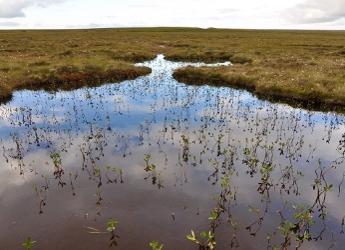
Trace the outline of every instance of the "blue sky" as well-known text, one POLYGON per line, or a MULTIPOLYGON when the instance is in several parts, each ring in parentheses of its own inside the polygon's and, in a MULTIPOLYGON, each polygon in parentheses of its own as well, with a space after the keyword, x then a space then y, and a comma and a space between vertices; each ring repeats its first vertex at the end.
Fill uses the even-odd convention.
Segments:
POLYGON ((33 28, 84 28, 115 27, 176 26, 211 27, 236 28, 276 28, 299 29, 345 29, 345 0, 291 0, 287 1, 275 0, 243 0, 239 1, 229 0, 151 0, 128 0, 124 1, 112 0, 0 0, 0 29, 33 28))

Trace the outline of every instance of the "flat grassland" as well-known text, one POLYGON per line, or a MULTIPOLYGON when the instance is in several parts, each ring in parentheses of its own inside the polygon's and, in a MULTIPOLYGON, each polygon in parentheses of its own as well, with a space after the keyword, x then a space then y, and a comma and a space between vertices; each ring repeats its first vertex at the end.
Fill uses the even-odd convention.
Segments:
POLYGON ((134 67, 132 63, 152 59, 161 52, 170 60, 187 61, 219 62, 230 60, 234 65, 229 67, 209 68, 186 68, 178 70, 174 75, 177 80, 193 84, 211 84, 246 88, 260 96, 273 97, 283 101, 294 101, 332 106, 345 106, 345 31, 309 31, 241 30, 179 28, 134 28, 128 29, 64 30, 39 30, 0 31, 0 98, 9 99, 13 90, 22 89, 38 89, 43 88, 48 90, 71 89, 86 85, 93 85, 105 82, 131 79, 151 72, 146 68, 134 67))

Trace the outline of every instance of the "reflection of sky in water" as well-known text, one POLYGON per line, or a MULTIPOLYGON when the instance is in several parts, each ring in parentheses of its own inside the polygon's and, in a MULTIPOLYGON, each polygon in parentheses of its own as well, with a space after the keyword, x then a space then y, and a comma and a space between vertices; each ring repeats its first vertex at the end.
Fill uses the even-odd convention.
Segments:
MULTIPOLYGON (((85 233, 85 226, 102 227, 106 218, 114 216, 119 220, 122 227, 120 245, 124 249, 141 249, 152 239, 161 239, 169 250, 179 245, 182 249, 190 249, 190 244, 183 239, 190 229, 208 229, 210 210, 217 204, 212 197, 221 191, 220 184, 222 177, 232 171, 231 185, 236 192, 236 201, 231 200, 231 213, 240 226, 236 235, 241 248, 248 249, 266 246, 266 234, 271 233, 278 227, 281 219, 277 212, 281 208, 286 219, 292 216, 292 204, 312 205, 317 194, 312 185, 318 173, 318 160, 326 170, 325 181, 335 187, 326 197, 327 213, 325 223, 317 217, 319 213, 315 207, 315 223, 311 228, 311 233, 315 238, 325 225, 324 241, 304 244, 305 248, 322 249, 333 244, 331 237, 333 233, 336 250, 345 241, 340 233, 344 208, 341 182, 343 174, 343 147, 339 143, 344 132, 344 117, 333 113, 310 112, 259 100, 248 92, 229 88, 197 87, 177 83, 172 77, 173 70, 186 64, 168 62, 159 56, 155 61, 139 64, 153 68, 151 75, 118 84, 109 84, 94 88, 84 88, 69 92, 49 93, 42 91, 24 91, 16 92, 12 101, 0 107, 0 123, 2 166, 0 170, 0 199, 5 206, 0 221, 1 242, 11 250, 31 231, 43 247, 62 238, 63 232, 74 230, 70 237, 61 247, 70 247, 75 240, 85 239, 85 245, 81 245, 79 249, 103 248, 107 239, 91 237, 85 233), (245 228, 255 220, 256 216, 248 212, 248 206, 258 207, 264 220, 254 239, 245 228), (62 189, 53 175, 54 168, 50 152, 60 152, 64 173, 61 178, 66 184, 62 189), (269 189, 260 194, 259 186, 264 175, 262 171, 263 163, 274 166, 268 179, 269 189), (94 169, 101 171, 102 181, 100 191, 103 197, 100 215, 96 215, 97 187, 100 180, 94 169), (116 177, 116 173, 108 170, 106 166, 122 168, 124 184, 110 184, 108 180, 116 177), (144 154, 151 154, 150 162, 157 166, 157 173, 145 172, 144 154), (42 237, 43 231, 58 223, 55 234, 42 237), (36 215, 41 198, 47 203, 41 215, 36 215), (158 189, 157 184, 151 185, 153 174, 165 188, 158 189), (32 187, 33 183, 42 191, 36 195, 32 187), (170 213, 175 213, 177 220, 172 223, 170 213), (144 230, 150 238, 142 237, 140 230, 144 230), (233 166, 229 163, 233 152, 233 166), (41 229, 33 230, 36 223, 41 229), (78 195, 72 196, 72 189, 78 195), (28 207, 22 210, 25 203, 28 207)), ((222 224, 216 229, 219 249, 227 249, 234 231, 222 216, 222 224)), ((279 244, 282 240, 279 229, 272 242, 279 244)))

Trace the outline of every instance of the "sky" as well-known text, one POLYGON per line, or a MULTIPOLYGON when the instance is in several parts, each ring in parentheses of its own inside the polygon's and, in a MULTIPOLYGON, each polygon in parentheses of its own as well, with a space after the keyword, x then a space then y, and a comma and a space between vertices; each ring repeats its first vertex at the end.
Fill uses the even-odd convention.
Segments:
POLYGON ((228 28, 274 29, 345 29, 345 0, 235 0, 132 0, 5 0, 0 0, 0 29, 40 29, 51 28, 55 29, 66 28, 90 28, 113 27, 133 27, 176 26, 209 28, 207 27, 228 28))

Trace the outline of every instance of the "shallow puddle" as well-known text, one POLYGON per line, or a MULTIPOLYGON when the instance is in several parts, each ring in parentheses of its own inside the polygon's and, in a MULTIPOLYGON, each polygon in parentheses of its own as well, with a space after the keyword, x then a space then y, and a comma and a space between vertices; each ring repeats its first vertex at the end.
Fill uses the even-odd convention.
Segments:
POLYGON ((217 249, 267 249, 299 246, 303 249, 342 249, 345 243, 343 228, 345 212, 344 191, 345 117, 334 113, 310 112, 259 100, 248 92, 227 88, 189 86, 177 82, 171 77, 174 70, 187 64, 169 62, 159 55, 155 60, 142 64, 152 68, 152 74, 135 80, 66 92, 50 93, 42 91, 17 91, 10 103, 0 105, 0 199, 1 203, 0 232, 1 249, 20 249, 27 236, 36 241, 33 249, 108 249, 112 243, 116 249, 149 249, 149 242, 156 240, 164 244, 164 249, 199 249, 197 244, 185 238, 193 229, 202 245, 203 239, 198 234, 204 230, 214 235, 217 249), (110 218, 116 219, 118 224, 113 234, 105 229, 110 218))

